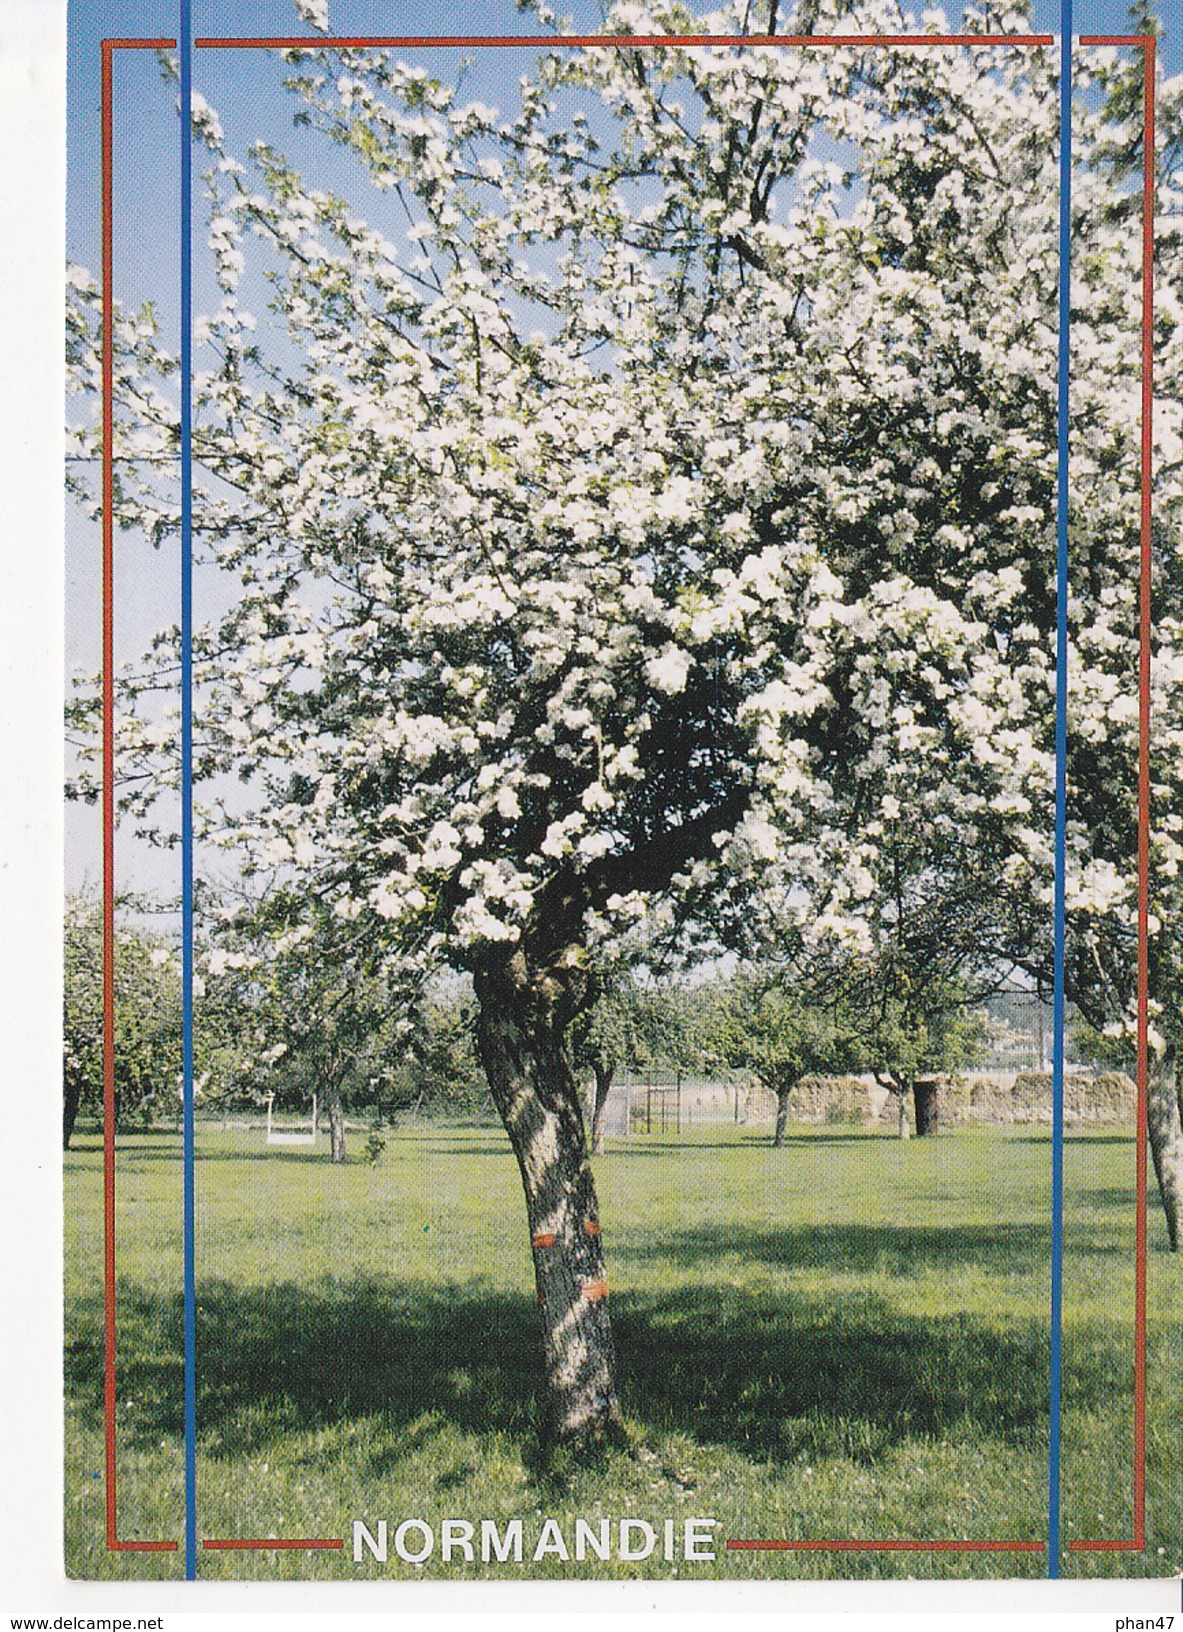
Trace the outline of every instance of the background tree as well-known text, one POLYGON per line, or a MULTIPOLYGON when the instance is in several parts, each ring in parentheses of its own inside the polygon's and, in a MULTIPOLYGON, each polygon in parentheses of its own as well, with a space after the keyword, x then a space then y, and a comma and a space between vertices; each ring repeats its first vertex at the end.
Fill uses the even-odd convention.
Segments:
POLYGON ((773 1144, 782 1147, 787 1135, 791 1093, 807 1075, 841 1075, 861 1068, 858 1034, 839 1002, 809 991, 798 979, 786 980, 784 971, 766 969, 747 971, 728 982, 726 990, 728 1017, 727 1065, 753 1073, 776 1096, 777 1106, 773 1144))
POLYGON ((485 1116, 492 1112, 488 1088, 474 1044, 474 1002, 470 982, 453 978, 429 984, 406 1018, 396 1025, 401 1058, 390 1073, 391 1109, 434 1114, 485 1116))
POLYGON ((1177 1012, 1172 1015, 1168 1034, 1158 1033, 1158 1045, 1148 1061, 1148 1117, 1151 1149, 1167 1229, 1168 1243, 1172 1251, 1178 1251, 1183 1234, 1183 1086, 1179 1075, 1180 1018, 1177 1012))
MULTIPOLYGON (((1180 1017, 1176 1004, 1156 1002, 1148 1064, 1148 1115, 1150 1143, 1170 1250, 1179 1251, 1183 1216, 1183 1092, 1178 1065, 1181 1042, 1180 1017)), ((1087 1059, 1134 1076, 1136 1069, 1136 1027, 1128 1008, 1126 1014, 1103 1025, 1106 1009, 1094 1010, 1095 1025, 1081 1020, 1074 1029, 1073 1038, 1078 1054, 1087 1059)), ((1155 951, 1161 954, 1166 938, 1159 936, 1155 951)), ((1152 966, 1155 975, 1162 971, 1157 957, 1152 966)), ((1152 979, 1152 990, 1161 991, 1163 987, 1152 979)))
POLYGON ((591 1072, 592 1088, 590 1107, 591 1152, 602 1152, 605 1142, 605 1121, 612 1082, 620 1070, 634 1065, 640 1055, 638 1031, 639 1015, 636 990, 630 973, 617 967, 598 974, 596 1000, 573 1023, 569 1039, 575 1070, 591 1072))
MULTIPOLYGON (((959 899, 1004 897, 1027 927, 1048 914, 1054 641, 1055 287, 1056 81, 1049 53, 559 49, 539 62, 505 116, 389 57, 325 47, 291 68, 301 118, 359 161, 386 224, 394 196, 409 227, 396 243, 340 197, 304 181, 273 146, 233 157, 208 111, 210 248, 223 296, 204 324, 194 448, 201 472, 197 537, 237 592, 196 641, 201 773, 234 770, 255 794, 250 810, 211 798, 207 836, 292 875, 291 901, 382 938, 386 967, 451 963, 474 982, 477 1048, 521 1171, 541 1311, 547 1439, 585 1444, 620 1433, 600 1222, 567 1033, 596 997, 595 963, 646 917, 701 953, 748 942, 764 911, 817 941, 873 954, 893 889, 881 839, 901 819, 930 851, 909 870, 913 888, 945 874, 959 899), (265 287, 279 332, 260 331, 250 307, 265 287)), ((1138 232, 1104 211, 1098 183, 1076 338, 1097 363, 1073 403, 1081 437, 1073 659, 1080 708, 1073 773, 1087 777, 1097 720, 1115 766, 1129 759, 1129 722, 1102 707, 1131 660, 1137 521, 1111 467, 1137 454, 1136 353, 1120 325, 1138 286, 1138 232)), ((175 507, 153 477, 175 452, 176 418, 161 385, 171 369, 145 318, 119 320, 119 520, 156 536, 175 527, 175 507)), ((123 687, 119 768, 144 819, 164 770, 148 702, 164 671, 148 667, 123 687)), ((71 374, 84 389, 97 379, 94 288, 78 275, 71 310, 71 374)), ((1110 131, 1081 71, 1080 166, 1086 176, 1110 131)), ((1086 828, 1072 830, 1073 882, 1094 891, 1107 876, 1086 828)), ((869 33, 903 28, 895 7, 876 3, 857 15, 869 33)), ((653 7, 645 32, 699 26, 678 8, 653 7)), ((966 27, 1025 28, 1026 14, 1011 9, 966 27)), ((839 15, 811 4, 807 26, 825 31, 839 15)), ((606 26, 626 31, 641 19, 623 5, 606 26)))
POLYGON ((679 1077, 710 1067, 717 1059, 709 1019, 715 990, 710 978, 690 985, 688 975, 655 974, 652 967, 630 968, 622 957, 597 969, 595 1003, 573 1023, 569 1039, 575 1068, 592 1074, 591 1121, 593 1152, 603 1150, 605 1117, 611 1085, 621 1070, 634 1074, 673 1074, 679 1077))
POLYGON ((939 1077, 968 1068, 980 1060, 986 1037, 985 1014, 963 987, 943 977, 918 985, 909 971, 889 967, 876 974, 873 989, 870 981, 863 987, 860 1017, 861 1045, 879 1082, 897 1096, 901 1134, 906 1136, 908 1096, 913 1099, 916 1131, 919 1137, 936 1132, 939 1118, 939 1077))
POLYGON ((335 1164, 346 1160, 346 1107, 372 1104, 395 1051, 395 1038, 407 1026, 369 940, 353 925, 326 915, 312 916, 303 901, 295 906, 287 889, 277 885, 261 896, 236 902, 229 910, 207 912, 209 939, 204 961, 209 996, 218 1009, 236 1014, 233 1064, 222 1060, 223 1071, 238 1067, 234 1082, 226 1085, 234 1092, 273 1095, 280 1106, 307 1106, 314 1098, 329 1120, 329 1160, 335 1164))
MULTIPOLYGON (((178 1106, 181 1069, 181 997, 179 960, 174 942, 147 929, 117 923, 114 956, 115 1020, 114 1052, 116 1125, 135 1113, 148 1120, 166 1108, 174 1112, 178 1106)), ((100 906, 86 897, 76 897, 67 902, 64 943, 64 997, 63 1124, 64 1146, 68 1149, 79 1110, 84 1107, 101 1115, 103 1100, 103 926, 100 906)))

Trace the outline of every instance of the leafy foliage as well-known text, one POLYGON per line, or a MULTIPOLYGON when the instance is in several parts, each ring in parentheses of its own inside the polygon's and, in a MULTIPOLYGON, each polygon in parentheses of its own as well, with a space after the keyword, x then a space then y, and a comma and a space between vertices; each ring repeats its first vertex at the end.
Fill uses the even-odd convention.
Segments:
MULTIPOLYGON (((181 1067, 181 989, 179 959, 172 941, 143 928, 117 923, 113 959, 115 1018, 114 1051, 116 1120, 137 1114, 150 1121, 153 1115, 178 1108, 181 1067)), ((100 1112, 103 1100, 103 926, 100 906, 85 897, 74 897, 67 903, 64 944, 64 1081, 67 1144, 78 1108, 100 1112)))
POLYGON ((753 1072, 778 1097, 788 1093, 805 1075, 837 1075, 864 1068, 868 1062, 860 1053, 852 1018, 836 1004, 823 1005, 785 983, 778 973, 767 969, 748 972, 729 983, 725 996, 727 1006, 726 1057, 728 1065, 753 1072))

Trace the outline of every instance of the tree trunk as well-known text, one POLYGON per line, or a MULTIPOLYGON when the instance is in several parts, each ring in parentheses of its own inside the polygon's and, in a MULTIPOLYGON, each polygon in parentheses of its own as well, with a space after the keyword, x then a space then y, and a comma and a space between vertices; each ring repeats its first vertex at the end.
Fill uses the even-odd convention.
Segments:
POLYGON ((346 1137, 344 1113, 339 1089, 331 1089, 326 1096, 330 1136, 330 1147, 329 1156, 330 1162, 336 1164, 343 1163, 346 1158, 346 1137))
POLYGON ((901 1140, 908 1140, 911 1136, 911 1126, 906 1095, 903 1091, 897 1095, 898 1109, 898 1135, 901 1140))
POLYGON ((576 1452, 625 1439, 616 1393, 614 1355, 597 1200, 587 1152, 578 1089, 564 1046, 565 1027, 582 1006, 576 969, 556 964, 539 968, 520 947, 475 975, 478 1047, 494 1100, 517 1158, 525 1194, 539 1305, 544 1365, 544 1392, 541 1437, 546 1452, 565 1445, 576 1452))
POLYGON ((789 1111, 789 1101, 790 1089, 777 1089, 777 1106, 774 1138, 773 1142, 774 1148, 780 1148, 784 1146, 786 1140, 789 1111))
POLYGON ((913 1095, 915 1107, 916 1133, 919 1138, 938 1132, 939 1112, 939 1086, 937 1080, 931 1077, 917 1077, 913 1084, 913 1095))
POLYGON ((1148 1087, 1148 1119, 1149 1141, 1166 1221, 1169 1244, 1172 1251, 1178 1251, 1180 1242, 1180 1208, 1183 1201, 1183 1132, 1176 1058, 1172 1048, 1162 1060, 1150 1060, 1148 1087))
POLYGON ((595 1087, 592 1123, 592 1153, 597 1154, 603 1151, 605 1144, 605 1125, 608 1099, 614 1073, 613 1066, 597 1058, 592 1065, 595 1087))
POLYGON ((81 1084, 66 1084, 64 1091, 63 1116, 63 1149, 68 1151, 81 1101, 81 1084))

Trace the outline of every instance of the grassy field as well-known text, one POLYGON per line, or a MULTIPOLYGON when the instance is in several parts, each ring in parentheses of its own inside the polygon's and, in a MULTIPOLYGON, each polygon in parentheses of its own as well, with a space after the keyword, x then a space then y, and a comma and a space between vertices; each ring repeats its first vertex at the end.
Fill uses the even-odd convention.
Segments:
MULTIPOLYGON (((201 1124, 197 1143, 199 1526, 201 1537, 345 1536, 343 1553, 203 1553, 201 1575, 268 1578, 566 1575, 578 1569, 552 1558, 527 1566, 452 1563, 353 1562, 351 1521, 447 1518, 525 1518, 528 1539, 543 1517, 717 1517, 716 1537, 1041 1539, 1046 1532, 1050 1141, 1039 1131, 966 1130, 910 1143, 845 1127, 797 1130, 784 1150, 771 1150, 766 1133, 728 1127, 623 1141, 596 1160, 625 1411, 646 1455, 616 1454, 560 1483, 538 1470, 534 1455, 535 1318, 532 1276, 517 1172, 501 1130, 420 1125, 395 1132, 376 1166, 356 1157, 341 1169, 304 1150, 266 1150, 260 1133, 201 1124)), ((1071 1139, 1066 1159, 1064 1538, 1128 1537, 1132 1524, 1133 1140, 1107 1129, 1071 1139)), ((182 1535, 180 1142, 161 1131, 122 1137, 118 1165, 118 1454, 120 1531, 125 1538, 172 1539, 182 1535)), ((109 1554, 104 1546, 101 1148, 85 1134, 66 1157, 66 1564, 72 1576, 174 1576, 183 1569, 177 1554, 109 1554)), ((1161 1217, 1151 1210, 1147 1553, 1066 1554, 1065 1575, 1178 1574, 1181 1557, 1179 1268, 1166 1252, 1161 1217)), ((1042 1554, 725 1553, 714 1564, 595 1562, 577 1568, 602 1575, 935 1577, 1044 1574, 1042 1554)))

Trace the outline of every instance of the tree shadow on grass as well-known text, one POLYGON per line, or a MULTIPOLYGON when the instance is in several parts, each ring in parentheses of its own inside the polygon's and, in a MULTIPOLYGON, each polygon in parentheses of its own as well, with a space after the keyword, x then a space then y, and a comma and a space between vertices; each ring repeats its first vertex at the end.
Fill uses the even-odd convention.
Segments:
MULTIPOLYGON (((316 1147, 285 1146, 267 1146, 263 1128, 249 1130, 236 1128, 217 1132, 253 1138, 252 1144, 227 1141, 221 1148, 200 1141, 193 1152, 196 1163, 265 1162, 280 1165, 286 1163, 318 1163, 329 1167, 328 1134, 322 1128, 316 1147)), ((512 1148, 505 1134, 492 1134, 487 1137, 475 1136, 432 1142, 430 1138, 415 1138, 416 1152, 449 1156, 512 1156, 512 1148)), ((138 1140, 118 1147, 118 1163, 123 1165, 149 1159, 159 1163, 161 1157, 174 1158, 178 1167, 184 1157, 181 1139, 166 1137, 162 1140, 138 1140)), ((366 1161, 363 1136, 368 1130, 360 1125, 349 1128, 349 1149, 344 1166, 366 1161)), ((72 1157, 102 1156, 102 1145, 79 1143, 65 1153, 67 1167, 72 1157)), ((394 1140, 398 1142, 399 1134, 395 1129, 394 1140)))
POLYGON ((697 1137, 694 1129, 679 1135, 643 1132, 623 1138, 608 1137, 606 1153, 616 1162, 701 1151, 727 1151, 738 1154, 762 1148, 772 1152, 778 1148, 788 1155, 796 1147, 813 1150, 835 1145, 864 1144, 870 1141, 898 1143, 897 1137, 878 1130, 852 1127, 847 1132, 840 1129, 825 1132, 789 1134, 781 1147, 773 1147, 773 1127, 769 1126, 750 1131, 744 1130, 726 1137, 697 1137))
MULTIPOLYGON (((1135 1144, 1135 1135, 1132 1127, 1128 1132, 1092 1133, 1086 1124, 1066 1129, 1065 1144, 1067 1148, 1086 1149, 1093 1146, 1116 1145, 1131 1146, 1135 1144)), ((1048 1148, 1051 1143, 1050 1123, 1042 1134, 1027 1134, 1009 1133, 1005 1135, 1008 1143, 1020 1145, 1024 1144, 1048 1148)))
POLYGON ((234 1148, 223 1150, 200 1148, 195 1151, 195 1161, 200 1164, 212 1163, 269 1162, 277 1167, 286 1164, 318 1164, 327 1168, 356 1165, 357 1153, 349 1152, 344 1163, 332 1164, 328 1157, 328 1135, 322 1135, 319 1149, 312 1147, 305 1149, 289 1147, 250 1149, 234 1148))
MULTIPOLYGON (((1050 1226, 1033 1224, 943 1225, 833 1224, 793 1227, 727 1225, 688 1226, 668 1235, 656 1246, 651 1235, 625 1228, 616 1232, 611 1253, 615 1258, 660 1260, 685 1268, 706 1268, 728 1258, 781 1271, 806 1268, 840 1277, 875 1273, 906 1277, 933 1270, 952 1277, 966 1270, 1036 1279, 1050 1274, 1050 1226)), ((951 1280, 948 1303, 956 1304, 956 1282, 951 1280)), ((1107 1231, 1097 1250, 1108 1249, 1107 1231)))
POLYGON ((1038 1442, 1047 1430, 1049 1344, 1046 1330, 1037 1322, 989 1325, 962 1314, 920 1320, 902 1315, 878 1295, 778 1306, 754 1293, 709 1284, 655 1299, 619 1298, 615 1320, 630 1397, 646 1404, 641 1414, 667 1430, 687 1432, 703 1442, 727 1442, 748 1454, 778 1460, 839 1455, 872 1464, 910 1438, 999 1440, 1018 1445, 1038 1442))
POLYGON ((1129 1187, 1106 1185, 1092 1186, 1081 1184, 1070 1185, 1066 1197, 1066 1205, 1070 1208, 1101 1207, 1116 1210, 1128 1216, 1119 1221, 1134 1226, 1135 1191, 1132 1182, 1129 1187))
MULTIPOLYGON (((462 1138, 451 1138, 433 1141, 430 1136, 415 1139, 415 1149, 428 1154, 450 1156, 488 1156, 513 1158, 513 1151, 507 1135, 495 1132, 485 1136, 475 1134, 462 1138)), ((398 1140, 397 1129, 394 1137, 398 1140)))
MULTIPOLYGON (((695 1286, 651 1295, 631 1291, 614 1298, 623 1405, 628 1416, 652 1428, 776 1461, 835 1453, 872 1463, 911 1436, 1035 1443, 1047 1432, 1048 1336, 1042 1321, 985 1323, 961 1314, 923 1320, 903 1315, 881 1296, 801 1298, 736 1288, 705 1275, 695 1286)), ((364 1432, 371 1462, 397 1460, 424 1419, 435 1416, 476 1434, 500 1431, 532 1446, 538 1373, 536 1310, 528 1297, 491 1291, 486 1283, 442 1285, 367 1276, 348 1281, 242 1287, 208 1281, 199 1287, 197 1326, 199 1436, 205 1453, 235 1459, 294 1435, 379 1417, 384 1432, 364 1432)), ((181 1431, 181 1301, 121 1290, 118 1380, 123 1444, 147 1447, 181 1431)), ((102 1410, 101 1306, 95 1301, 75 1312, 76 1339, 67 1352, 67 1383, 98 1421, 102 1410)), ((1104 1378, 1076 1380, 1074 1403, 1106 1405, 1104 1378)))
MULTIPOLYGON (((134 1130, 129 1133, 120 1132, 117 1136, 116 1151, 118 1161, 141 1156, 174 1157, 179 1161, 183 1154, 183 1142, 180 1134, 167 1130, 152 1132, 134 1130)), ((64 1159, 102 1157, 104 1146, 101 1132, 96 1135, 74 1135, 69 1148, 63 1152, 64 1159)))

